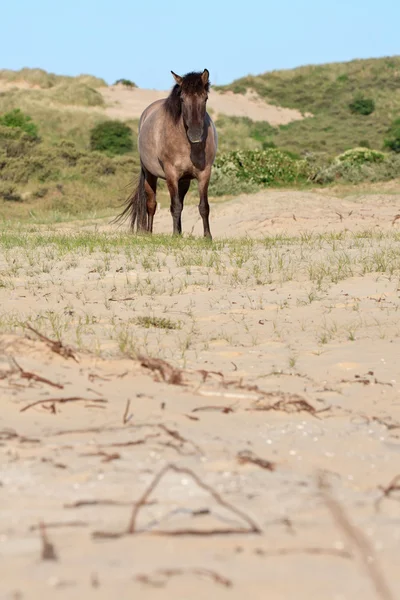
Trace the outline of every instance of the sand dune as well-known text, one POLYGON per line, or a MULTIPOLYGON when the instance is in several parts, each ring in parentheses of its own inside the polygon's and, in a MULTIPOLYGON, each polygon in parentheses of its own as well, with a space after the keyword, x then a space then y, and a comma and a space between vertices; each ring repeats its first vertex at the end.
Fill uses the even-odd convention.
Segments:
MULTIPOLYGON (((230 92, 222 93, 211 89, 208 102, 208 106, 214 116, 221 114, 232 116, 248 117, 254 121, 268 121, 273 127, 302 119, 303 115, 299 111, 272 105, 265 102, 254 92, 249 91, 246 95, 236 94, 230 92)), ((106 112, 110 117, 122 119, 138 118, 144 109, 152 102, 168 95, 170 91, 161 91, 136 88, 132 90, 119 85, 100 89, 107 104, 106 112)))

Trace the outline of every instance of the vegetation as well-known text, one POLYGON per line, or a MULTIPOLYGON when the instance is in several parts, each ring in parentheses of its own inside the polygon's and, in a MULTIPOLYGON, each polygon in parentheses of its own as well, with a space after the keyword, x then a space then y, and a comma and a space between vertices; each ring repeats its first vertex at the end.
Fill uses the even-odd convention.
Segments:
POLYGON ((394 152, 400 153, 400 118, 396 118, 393 122, 388 130, 387 135, 389 136, 385 140, 385 146, 394 152))
POLYGON ((375 109, 375 103, 373 99, 364 97, 362 94, 357 94, 349 105, 349 107, 352 113, 360 114, 367 116, 373 113, 375 109))
POLYGON ((14 71, 5 69, 0 70, 0 80, 10 84, 18 82, 23 82, 32 86, 38 87, 42 89, 49 89, 59 84, 78 83, 84 84, 94 88, 103 87, 107 86, 106 82, 102 79, 91 75, 81 75, 77 77, 63 76, 53 74, 41 69, 36 69, 24 68, 18 71, 14 71))
POLYGON ((37 125, 33 122, 31 117, 25 114, 19 109, 14 109, 9 112, 2 115, 0 115, 0 125, 7 127, 15 128, 23 132, 32 140, 38 140, 38 130, 37 125))
POLYGON ((84 83, 76 82, 72 83, 62 83, 52 88, 48 94, 49 99, 60 104, 84 106, 88 107, 95 106, 103 106, 105 103, 101 94, 95 89, 84 83))
POLYGON ((133 139, 131 129, 121 121, 113 120, 109 121, 104 121, 93 128, 90 134, 90 145, 92 150, 95 150, 113 155, 121 155, 133 151, 133 139))
POLYGON ((119 79, 113 84, 116 85, 122 85, 129 88, 136 88, 137 86, 134 82, 128 79, 126 79, 122 78, 124 79, 119 79))
MULTIPOLYGON (((210 186, 210 195, 215 197, 256 191, 269 186, 308 186, 335 183, 357 183, 365 181, 382 181, 400 177, 400 96, 396 87, 400 60, 394 58, 392 67, 388 59, 297 69, 241 80, 239 92, 252 85, 268 99, 303 110, 310 110, 316 116, 275 128, 264 122, 255 122, 247 118, 219 116, 216 122, 219 136, 219 150, 210 186), (376 110, 368 116, 350 112, 349 105, 359 93, 365 99, 374 98, 376 110)), ((137 146, 137 120, 122 122, 108 120, 101 110, 87 110, 87 106, 101 106, 103 99, 97 88, 106 83, 88 75, 75 78, 61 77, 37 69, 17 72, 0 71, 0 80, 11 83, 24 78, 34 89, 6 88, 0 95, 0 209, 7 218, 28 218, 34 222, 48 220, 57 221, 85 215, 93 216, 114 215, 120 211, 124 199, 129 193, 139 169, 137 146)), ((160 181, 158 199, 164 206, 169 203, 167 187, 160 181)), ((186 201, 198 203, 196 186, 192 186, 186 201)))
POLYGON ((272 137, 277 147, 287 149, 297 153, 314 152, 327 152, 333 155, 366 143, 373 148, 382 148, 384 141, 384 133, 389 127, 392 121, 400 112, 400 56, 380 59, 356 60, 350 62, 301 67, 296 69, 269 72, 261 75, 244 77, 218 89, 244 93, 249 89, 253 89, 262 97, 273 104, 300 110, 303 114, 310 113, 314 116, 278 128, 272 137), (350 111, 349 106, 357 96, 375 103, 375 109, 366 120, 365 114, 350 111))
POLYGON ((291 157, 286 153, 273 148, 261 151, 235 151, 221 155, 217 159, 215 164, 213 184, 214 194, 219 195, 221 190, 218 184, 219 180, 229 179, 231 182, 236 179, 244 182, 250 184, 250 192, 253 188, 274 185, 291 185, 305 182, 309 179, 310 173, 309 166, 305 160, 298 160, 291 157))

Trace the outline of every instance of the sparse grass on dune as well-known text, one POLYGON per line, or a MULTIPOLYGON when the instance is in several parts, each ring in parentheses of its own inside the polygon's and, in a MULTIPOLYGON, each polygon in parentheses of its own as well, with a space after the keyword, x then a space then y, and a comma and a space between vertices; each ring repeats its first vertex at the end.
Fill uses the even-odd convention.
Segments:
MULTIPOLYGON (((298 236, 277 235, 258 240, 246 238, 233 238, 210 243, 200 238, 155 235, 151 237, 78 231, 68 234, 32 226, 22 226, 12 230, 4 227, 0 232, 0 298, 3 302, 0 314, 0 332, 24 332, 27 321, 44 334, 96 353, 133 355, 142 352, 178 362, 193 358, 217 339, 233 347, 258 346, 259 319, 267 319, 270 339, 286 342, 293 338, 283 317, 294 306, 306 315, 310 305, 318 307, 319 317, 316 313, 301 327, 311 329, 317 347, 324 347, 336 340, 351 341, 361 334, 367 320, 369 329, 383 327, 387 306, 383 300, 380 306, 382 319, 375 323, 360 311, 361 300, 349 302, 347 317, 340 326, 335 323, 335 300, 327 300, 340 293, 331 291, 340 282, 365 278, 387 281, 386 289, 396 289, 400 273, 400 232, 383 233, 368 231, 357 233, 305 234, 298 236), (29 295, 30 302, 9 302, 10 293, 20 297, 23 282, 22 299, 29 295), (48 293, 53 297, 51 308, 46 301, 48 293), (214 314, 219 324, 217 328, 210 319, 214 314)), ((396 336, 397 308, 392 304, 393 332, 396 336)), ((292 349, 288 360, 292 363, 301 347, 292 349)))

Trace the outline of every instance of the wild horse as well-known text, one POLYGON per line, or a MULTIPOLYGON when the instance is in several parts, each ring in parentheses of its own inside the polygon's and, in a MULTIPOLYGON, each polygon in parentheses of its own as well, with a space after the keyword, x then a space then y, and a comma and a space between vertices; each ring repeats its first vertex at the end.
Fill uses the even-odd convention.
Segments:
POLYGON ((137 187, 127 201, 126 207, 117 220, 130 217, 132 231, 136 223, 138 232, 145 231, 153 233, 153 221, 157 206, 156 197, 157 181, 159 177, 166 180, 171 200, 170 209, 173 221, 173 234, 182 234, 181 216, 185 196, 193 179, 197 179, 200 199, 199 210, 204 225, 204 236, 211 239, 209 216, 208 188, 213 164, 217 148, 217 133, 211 118, 206 111, 209 87, 209 73, 207 69, 202 72, 191 72, 182 77, 171 71, 176 83, 166 99, 158 100, 149 105, 141 115, 139 126, 138 144, 141 164, 141 171, 137 187))

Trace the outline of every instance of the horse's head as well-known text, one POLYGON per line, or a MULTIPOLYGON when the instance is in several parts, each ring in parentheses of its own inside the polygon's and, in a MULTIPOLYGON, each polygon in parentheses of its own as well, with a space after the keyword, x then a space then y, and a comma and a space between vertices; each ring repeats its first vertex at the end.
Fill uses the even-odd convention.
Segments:
POLYGON ((188 138, 191 143, 198 143, 202 141, 204 130, 206 111, 206 103, 208 98, 209 84, 209 72, 206 68, 202 73, 190 73, 182 77, 171 72, 177 84, 181 105, 181 111, 188 138))

